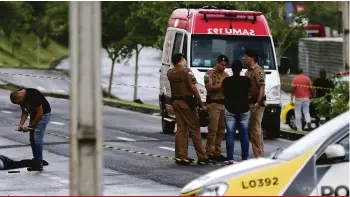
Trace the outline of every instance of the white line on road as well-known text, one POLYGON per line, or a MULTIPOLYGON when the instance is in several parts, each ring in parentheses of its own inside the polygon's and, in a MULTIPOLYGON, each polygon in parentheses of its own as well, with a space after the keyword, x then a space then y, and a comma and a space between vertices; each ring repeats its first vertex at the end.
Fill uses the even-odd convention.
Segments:
POLYGON ((68 180, 60 180, 59 182, 66 184, 70 183, 69 182, 68 180))
POLYGON ((59 125, 65 125, 65 123, 52 121, 53 122, 49 122, 52 124, 59 125))
POLYGON ((45 88, 41 87, 42 86, 37 86, 36 89, 38 89, 40 91, 45 91, 45 88))
POLYGON ((122 137, 117 137, 118 139, 126 141, 136 141, 136 140, 128 138, 122 137))
POLYGON ((159 148, 172 151, 176 151, 175 150, 174 148, 166 147, 159 147, 159 148))
POLYGON ((7 114, 11 114, 13 112, 9 111, 3 110, 0 112, 7 114))
POLYGON ((58 180, 62 179, 59 177, 48 177, 51 179, 58 180))
POLYGON ((291 140, 281 138, 277 138, 276 140, 289 143, 290 143, 294 142, 291 140))

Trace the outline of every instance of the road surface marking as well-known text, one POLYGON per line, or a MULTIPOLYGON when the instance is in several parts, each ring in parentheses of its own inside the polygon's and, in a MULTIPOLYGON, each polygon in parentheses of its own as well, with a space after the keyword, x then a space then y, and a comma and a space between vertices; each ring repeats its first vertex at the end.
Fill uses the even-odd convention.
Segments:
POLYGON ((59 177, 48 177, 51 179, 57 180, 61 180, 61 178, 59 177))
POLYGON ((3 110, 0 112, 7 114, 11 114, 13 112, 9 111, 3 110))
POLYGON ((36 89, 38 89, 40 91, 45 91, 45 88, 41 87, 42 86, 37 86, 36 89))
POLYGON ((65 91, 63 90, 56 90, 56 92, 61 93, 65 93, 65 91))
POLYGON ((49 122, 52 124, 59 125, 61 126, 66 124, 65 123, 52 121, 53 122, 49 122))
POLYGON ((148 137, 140 136, 143 138, 145 139, 143 140, 151 140, 158 141, 159 139, 148 137))
POLYGON ((70 183, 68 182, 70 181, 63 179, 65 180, 60 180, 59 182, 66 184, 70 183))
POLYGON ((128 138, 122 137, 117 137, 118 139, 126 141, 136 141, 136 140, 128 138))
POLYGON ((281 138, 277 138, 276 140, 289 143, 292 143, 293 141, 286 139, 281 138))
POLYGON ((175 150, 174 148, 166 147, 159 147, 159 148, 172 151, 176 151, 175 150))

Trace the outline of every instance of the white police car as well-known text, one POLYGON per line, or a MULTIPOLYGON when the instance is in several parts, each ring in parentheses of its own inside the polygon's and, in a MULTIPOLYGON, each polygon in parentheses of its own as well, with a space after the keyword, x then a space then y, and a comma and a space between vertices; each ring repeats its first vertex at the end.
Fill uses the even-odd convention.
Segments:
POLYGON ((258 196, 270 195, 268 196, 289 195, 299 196, 314 195, 322 195, 349 196, 349 128, 350 112, 347 111, 318 128, 314 130, 285 149, 275 153, 268 158, 251 159, 243 162, 216 170, 202 176, 186 185, 181 191, 181 196, 245 196, 249 195, 258 196))

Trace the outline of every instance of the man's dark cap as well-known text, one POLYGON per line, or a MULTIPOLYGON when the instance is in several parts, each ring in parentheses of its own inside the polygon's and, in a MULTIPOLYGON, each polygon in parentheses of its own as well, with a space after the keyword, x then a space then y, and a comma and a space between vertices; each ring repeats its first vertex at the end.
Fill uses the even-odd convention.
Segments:
POLYGON ((250 49, 246 49, 248 50, 245 50, 244 54, 252 58, 256 61, 257 61, 258 55, 256 52, 256 51, 250 49))
POLYGON ((228 65, 229 64, 229 60, 227 56, 223 55, 221 55, 217 58, 217 62, 225 61, 228 65))
POLYGON ((185 56, 183 53, 178 53, 172 56, 172 60, 171 60, 173 64, 174 65, 175 65, 180 62, 181 59, 186 57, 185 56))

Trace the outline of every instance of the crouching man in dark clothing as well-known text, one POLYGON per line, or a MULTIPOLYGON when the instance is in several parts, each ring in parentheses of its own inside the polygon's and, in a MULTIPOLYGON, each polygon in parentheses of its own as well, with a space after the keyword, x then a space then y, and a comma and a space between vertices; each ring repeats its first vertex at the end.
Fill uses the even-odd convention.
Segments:
POLYGON ((47 125, 50 119, 51 114, 51 110, 50 105, 42 93, 36 89, 29 88, 25 88, 11 93, 10 99, 13 104, 17 104, 21 106, 22 111, 20 123, 16 131, 30 132, 30 139, 33 156, 33 165, 27 169, 30 171, 43 171, 43 162, 42 164, 43 156, 42 154, 43 150, 43 143, 44 133, 47 125), (30 116, 30 120, 28 128, 23 126, 29 114, 30 116))
MULTIPOLYGON (((3 155, 0 155, 0 170, 7 170, 21 168, 27 167, 31 167, 33 160, 29 159, 26 159, 18 161, 13 160, 3 155)), ((42 162, 44 166, 47 166, 48 164, 48 162, 44 160, 42 162)))

